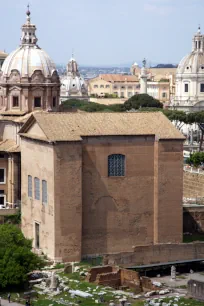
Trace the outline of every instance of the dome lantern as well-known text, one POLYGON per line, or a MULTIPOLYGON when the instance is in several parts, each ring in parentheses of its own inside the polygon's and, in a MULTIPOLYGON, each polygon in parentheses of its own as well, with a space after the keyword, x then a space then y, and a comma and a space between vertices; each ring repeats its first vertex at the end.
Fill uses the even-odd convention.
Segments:
POLYGON ((30 11, 29 6, 28 4, 28 9, 26 13, 27 17, 27 21, 26 22, 22 27, 21 45, 36 45, 36 44, 38 40, 35 33, 36 29, 36 26, 30 22, 30 11))
POLYGON ((199 25, 197 33, 194 35, 192 43, 192 51, 195 52, 203 52, 204 50, 204 38, 202 34, 201 35, 201 30, 199 25))

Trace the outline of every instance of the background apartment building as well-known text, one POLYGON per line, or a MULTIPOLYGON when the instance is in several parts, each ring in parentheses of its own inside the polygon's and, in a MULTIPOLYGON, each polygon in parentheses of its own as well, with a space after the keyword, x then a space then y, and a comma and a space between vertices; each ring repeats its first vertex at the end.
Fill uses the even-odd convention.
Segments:
MULTIPOLYGON (((88 90, 90 96, 100 97, 104 97, 108 95, 112 95, 122 99, 128 99, 134 95, 140 93, 140 81, 137 75, 133 75, 111 74, 100 74, 99 76, 88 81, 88 90)), ((157 99, 165 103, 169 101, 170 97, 170 83, 168 79, 167 80, 155 81, 148 81, 147 86, 147 93, 157 99)))

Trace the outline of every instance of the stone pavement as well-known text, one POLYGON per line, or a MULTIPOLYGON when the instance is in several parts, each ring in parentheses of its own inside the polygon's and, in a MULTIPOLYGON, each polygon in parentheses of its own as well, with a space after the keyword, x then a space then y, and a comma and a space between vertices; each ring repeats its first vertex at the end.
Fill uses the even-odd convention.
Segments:
POLYGON ((1 306, 9 306, 7 305, 14 306, 21 306, 24 304, 20 304, 15 302, 10 302, 9 304, 8 300, 1 299, 1 306))

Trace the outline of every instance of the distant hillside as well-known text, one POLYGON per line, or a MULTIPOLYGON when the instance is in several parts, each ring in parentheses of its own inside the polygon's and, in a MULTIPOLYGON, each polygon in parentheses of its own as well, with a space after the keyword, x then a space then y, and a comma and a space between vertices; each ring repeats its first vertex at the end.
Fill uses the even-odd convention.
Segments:
POLYGON ((177 65, 169 64, 159 64, 155 66, 151 66, 151 68, 177 68, 177 65))

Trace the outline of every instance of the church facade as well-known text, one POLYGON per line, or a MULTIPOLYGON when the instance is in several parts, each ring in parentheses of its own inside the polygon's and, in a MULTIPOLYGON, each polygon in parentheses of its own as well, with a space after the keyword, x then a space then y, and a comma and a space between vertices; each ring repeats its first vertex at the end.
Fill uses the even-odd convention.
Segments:
POLYGON ((199 111, 204 109, 204 37, 201 33, 200 26, 197 32, 193 37, 192 42, 192 52, 184 57, 179 64, 177 69, 176 76, 176 83, 175 96, 172 100, 170 104, 170 108, 175 109, 181 110, 187 112, 192 112, 199 111))
POLYGON ((59 102, 60 82, 55 65, 46 52, 37 45, 36 26, 30 22, 30 12, 28 7, 26 23, 22 27, 22 34, 19 48, 7 56, 0 70, 0 186, 0 205, 12 207, 18 206, 21 201, 21 153, 20 138, 18 134, 19 130, 33 112, 45 110, 45 111, 58 110, 59 102))

